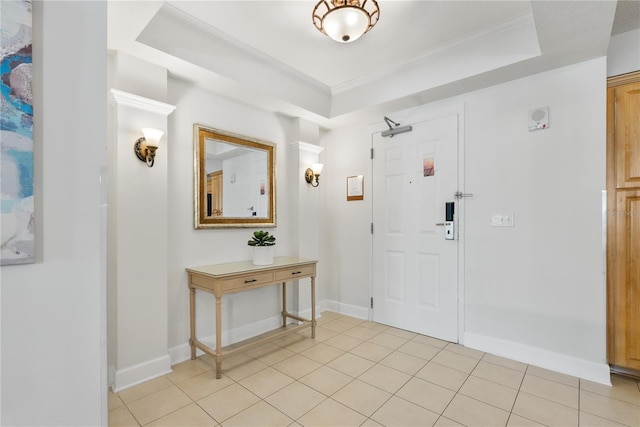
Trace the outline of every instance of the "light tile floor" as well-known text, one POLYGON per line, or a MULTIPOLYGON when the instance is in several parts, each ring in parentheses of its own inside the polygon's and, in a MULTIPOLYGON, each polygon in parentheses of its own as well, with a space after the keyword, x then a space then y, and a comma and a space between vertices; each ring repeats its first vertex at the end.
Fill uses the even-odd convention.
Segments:
POLYGON ((620 376, 612 375, 613 388, 535 367, 417 334, 325 311, 318 323, 315 341, 309 338, 309 329, 278 338, 242 353, 231 354, 224 362, 222 379, 215 380, 214 360, 207 355, 173 366, 172 373, 118 393, 109 393, 109 426, 432 426, 640 426, 640 385, 638 381, 620 376))

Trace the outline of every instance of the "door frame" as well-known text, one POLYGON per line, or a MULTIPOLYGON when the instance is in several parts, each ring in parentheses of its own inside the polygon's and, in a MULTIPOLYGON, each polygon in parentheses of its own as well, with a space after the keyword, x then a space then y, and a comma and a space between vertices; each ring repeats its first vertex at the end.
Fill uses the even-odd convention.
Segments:
MULTIPOLYGON (((616 170, 615 147, 615 99, 611 95, 610 89, 627 84, 640 82, 640 71, 607 78, 607 88, 606 135, 606 210, 605 215, 606 261, 606 344, 607 364, 611 365, 615 348, 615 291, 614 286, 616 271, 615 260, 613 254, 616 249, 617 242, 616 237, 616 215, 607 214, 617 210, 616 197, 616 170)), ((619 371, 623 368, 613 368, 619 371)))
MULTIPOLYGON (((395 121, 403 125, 413 125, 456 114, 458 118, 458 191, 464 193, 468 192, 465 186, 465 149, 465 118, 464 114, 465 106, 463 101, 439 103, 432 105, 418 107, 389 114, 395 121)), ((465 233, 464 223, 466 202, 464 197, 457 200, 456 214, 456 227, 458 234, 457 244, 458 248, 457 272, 458 276, 457 333, 459 345, 464 343, 465 320, 465 233)), ((369 297, 373 299, 373 233, 371 233, 369 247, 370 270, 369 275, 369 297)), ((369 126, 369 132, 371 136, 370 147, 373 151, 373 135, 389 129, 383 119, 369 126)), ((370 160, 368 173, 371 178, 371 189, 375 184, 373 177, 373 158, 370 160)), ((373 309, 369 305, 368 312, 368 320, 373 320, 373 309)), ((370 221, 373 225, 373 202, 371 202, 370 221)), ((372 190, 369 194, 373 195, 372 190)))

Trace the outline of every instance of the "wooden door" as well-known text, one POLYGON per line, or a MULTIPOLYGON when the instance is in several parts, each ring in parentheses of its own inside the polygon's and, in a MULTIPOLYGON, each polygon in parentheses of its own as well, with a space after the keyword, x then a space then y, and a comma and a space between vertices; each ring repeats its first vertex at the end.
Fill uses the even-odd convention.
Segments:
POLYGON ((222 171, 218 171, 207 174, 207 216, 212 217, 221 217, 223 213, 222 208, 222 190, 223 186, 222 177, 222 171))
POLYGON ((607 235, 608 361, 614 371, 624 372, 640 376, 640 73, 608 79, 607 105, 607 235))
POLYGON ((450 341, 458 343, 458 240, 445 240, 445 202, 454 202, 454 194, 458 188, 458 114, 448 116, 412 125, 414 131, 384 138, 378 133, 373 136, 374 157, 373 162, 373 288, 372 313, 374 321, 450 341))
POLYGON ((222 198, 223 184, 223 171, 218 171, 211 174, 212 188, 212 215, 215 217, 221 217, 223 214, 222 198))

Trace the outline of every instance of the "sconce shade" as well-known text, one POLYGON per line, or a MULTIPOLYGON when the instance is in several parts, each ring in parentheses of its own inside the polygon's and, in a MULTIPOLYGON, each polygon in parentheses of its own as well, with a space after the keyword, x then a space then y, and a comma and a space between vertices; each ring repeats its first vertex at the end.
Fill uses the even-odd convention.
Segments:
POLYGON ((306 169, 304 177, 307 183, 309 183, 313 187, 317 187, 319 184, 319 177, 323 168, 323 164, 318 163, 311 165, 311 167, 306 169))
POLYGON ((156 151, 159 145, 160 140, 165 132, 151 128, 143 128, 142 130, 144 137, 139 138, 134 145, 134 151, 138 159, 146 163, 148 167, 153 167, 156 151))
POLYGON ((152 128, 143 128, 142 130, 144 137, 146 141, 147 147, 159 147, 160 140, 163 136, 164 132, 160 130, 152 128))

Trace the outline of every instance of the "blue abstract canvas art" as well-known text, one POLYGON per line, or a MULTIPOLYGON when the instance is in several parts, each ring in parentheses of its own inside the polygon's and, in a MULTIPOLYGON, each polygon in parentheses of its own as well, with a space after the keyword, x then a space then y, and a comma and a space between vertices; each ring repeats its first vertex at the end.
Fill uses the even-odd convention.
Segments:
POLYGON ((33 263, 35 259, 34 226, 33 168, 33 113, 32 90, 32 12, 30 0, 2 0, 0 7, 0 171, 0 265, 33 263))

